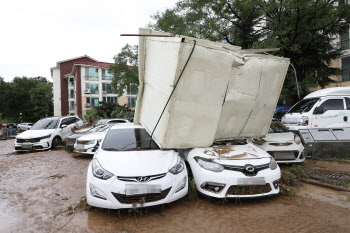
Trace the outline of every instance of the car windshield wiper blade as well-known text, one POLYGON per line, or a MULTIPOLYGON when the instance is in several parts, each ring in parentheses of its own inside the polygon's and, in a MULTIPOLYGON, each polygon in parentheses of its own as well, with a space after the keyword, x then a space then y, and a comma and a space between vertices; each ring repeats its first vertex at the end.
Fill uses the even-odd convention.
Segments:
POLYGON ((102 150, 109 151, 118 151, 118 149, 114 148, 102 148, 102 150))

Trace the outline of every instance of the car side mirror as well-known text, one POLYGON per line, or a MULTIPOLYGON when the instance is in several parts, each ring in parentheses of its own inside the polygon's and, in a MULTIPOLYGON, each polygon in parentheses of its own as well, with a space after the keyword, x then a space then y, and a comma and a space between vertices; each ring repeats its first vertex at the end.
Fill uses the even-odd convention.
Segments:
POLYGON ((67 125, 63 124, 63 126, 62 124, 60 128, 63 129, 67 127, 67 125))
POLYGON ((323 107, 321 106, 317 106, 319 107, 316 107, 313 113, 316 114, 323 114, 325 111, 323 107))

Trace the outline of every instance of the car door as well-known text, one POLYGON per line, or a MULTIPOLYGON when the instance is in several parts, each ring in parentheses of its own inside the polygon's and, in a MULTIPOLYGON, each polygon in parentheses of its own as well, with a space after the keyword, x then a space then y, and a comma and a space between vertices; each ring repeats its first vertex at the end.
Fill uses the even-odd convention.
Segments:
POLYGON ((66 118, 62 120, 60 124, 61 132, 61 136, 63 141, 64 141, 66 137, 70 135, 72 132, 70 125, 71 118, 70 120, 70 118, 66 118), (66 127, 62 128, 63 125, 66 125, 66 127))
POLYGON ((345 106, 346 112, 346 118, 344 119, 346 122, 346 127, 350 127, 350 97, 345 97, 344 100, 345 98, 345 102, 346 108, 345 106))
POLYGON ((348 110, 345 109, 345 103, 344 98, 340 97, 336 97, 338 98, 330 98, 326 99, 317 107, 315 109, 313 113, 311 122, 312 126, 312 128, 321 128, 342 127, 346 127, 348 118, 347 114, 348 110))

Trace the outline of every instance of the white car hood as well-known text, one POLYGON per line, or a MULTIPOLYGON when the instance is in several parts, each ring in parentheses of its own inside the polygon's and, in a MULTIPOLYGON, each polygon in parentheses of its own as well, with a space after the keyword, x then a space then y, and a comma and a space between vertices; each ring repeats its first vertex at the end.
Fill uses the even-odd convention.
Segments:
POLYGON ((43 130, 28 130, 24 132, 19 134, 16 138, 27 139, 36 138, 46 136, 53 133, 56 129, 47 129, 43 130))
POLYGON ((167 151, 158 150, 138 151, 106 151, 100 150, 95 157, 103 168, 111 172, 117 176, 143 176, 160 174, 168 172, 176 163, 179 157, 179 156, 176 152, 171 150, 167 151))
POLYGON ((287 132, 283 133, 271 133, 267 134, 267 136, 263 139, 269 142, 279 142, 290 141, 294 141, 295 135, 291 132, 287 132))
POLYGON ((251 144, 247 144, 246 145, 242 145, 220 146, 215 146, 207 148, 196 148, 191 151, 191 153, 193 153, 199 156, 205 155, 203 156, 210 159, 215 159, 222 160, 220 159, 231 160, 238 160, 253 159, 270 158, 270 155, 266 152, 255 146, 251 144))
POLYGON ((104 137, 106 133, 107 132, 95 132, 93 133, 87 134, 80 137, 79 138, 78 140, 80 141, 91 140, 102 140, 104 137))

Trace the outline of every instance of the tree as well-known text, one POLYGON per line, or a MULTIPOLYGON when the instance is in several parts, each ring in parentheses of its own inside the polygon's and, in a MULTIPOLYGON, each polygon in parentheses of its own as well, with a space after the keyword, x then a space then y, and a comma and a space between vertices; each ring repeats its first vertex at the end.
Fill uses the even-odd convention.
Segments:
POLYGON ((138 80, 138 46, 133 46, 126 44, 122 49, 120 53, 114 57, 115 63, 116 64, 110 65, 109 72, 111 72, 114 76, 112 83, 114 87, 114 92, 120 96, 124 95, 125 91, 129 93, 137 93, 139 81, 138 80))
MULTIPOLYGON (((153 28, 171 32, 178 28, 178 33, 216 41, 223 40, 228 43, 240 46, 244 49, 277 47, 281 50, 272 54, 289 58, 296 69, 300 90, 303 96, 307 94, 309 87, 319 85, 323 87, 332 81, 328 76, 341 74, 339 68, 330 67, 331 61, 340 57, 341 51, 333 39, 348 28, 350 21, 350 9, 348 4, 342 4, 338 5, 336 0, 323 0, 319 1, 311 0, 285 0, 281 1, 269 0, 180 0, 173 9, 168 9, 162 13, 158 12, 153 17, 156 21, 153 28)), ((294 75, 291 68, 287 76, 282 93, 282 98, 290 102, 298 101, 294 75)))
POLYGON ((131 109, 126 105, 118 105, 114 110, 111 115, 112 118, 125 118, 125 119, 129 117, 130 116, 134 116, 134 111, 131 109))
POLYGON ((99 102, 99 106, 94 107, 96 111, 100 118, 110 118, 111 116, 111 114, 118 105, 114 103, 110 102, 99 102))
POLYGON ((32 113, 32 120, 34 121, 41 118, 48 116, 52 116, 53 114, 53 104, 52 100, 53 96, 52 89, 52 83, 43 82, 39 82, 37 86, 29 91, 30 97, 30 101, 33 106, 32 113))

